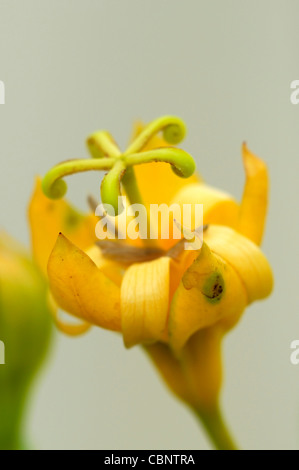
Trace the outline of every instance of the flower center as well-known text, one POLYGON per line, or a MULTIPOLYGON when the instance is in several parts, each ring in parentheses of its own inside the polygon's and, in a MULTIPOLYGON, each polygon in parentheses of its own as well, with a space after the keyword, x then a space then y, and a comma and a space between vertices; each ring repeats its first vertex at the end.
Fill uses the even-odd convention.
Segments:
POLYGON ((134 173, 134 166, 146 163, 157 162, 165 162, 170 164, 176 175, 185 178, 189 177, 195 172, 195 163, 192 157, 185 151, 170 146, 147 151, 143 151, 146 145, 158 132, 163 131, 164 139, 171 145, 175 145, 182 141, 186 132, 185 124, 181 119, 171 116, 166 116, 155 120, 147 125, 123 154, 107 131, 97 131, 86 140, 92 158, 72 160, 61 163, 50 170, 43 179, 42 185, 45 195, 52 199, 58 199, 63 197, 68 189, 63 177, 76 173, 93 170, 103 170, 108 172, 102 181, 101 192, 102 203, 107 207, 107 214, 111 205, 114 215, 119 215, 118 199, 121 194, 121 185, 123 185, 127 196, 131 204, 137 203, 142 204, 142 199, 134 173))
MULTIPOLYGON (((183 238, 168 250, 164 250, 158 247, 147 246, 143 247, 132 246, 120 240, 101 240, 95 243, 101 250, 102 255, 106 258, 128 266, 129 265, 154 260, 164 256, 167 256, 177 261, 185 248, 185 239, 183 238)), ((215 298, 221 294, 221 282, 217 284, 215 280, 214 289, 209 285, 207 289, 208 297, 215 298)), ((207 230, 208 225, 204 225, 201 229, 203 231, 207 230)))

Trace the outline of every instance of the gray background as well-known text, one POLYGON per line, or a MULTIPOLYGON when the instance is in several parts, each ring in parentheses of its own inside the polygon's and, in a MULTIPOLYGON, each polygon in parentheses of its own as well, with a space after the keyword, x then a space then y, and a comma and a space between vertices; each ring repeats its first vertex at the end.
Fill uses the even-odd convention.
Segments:
MULTIPOLYGON (((274 268, 276 288, 271 298, 248 309, 241 323, 227 338, 225 345, 226 380, 223 395, 225 414, 239 442, 246 448, 299 448, 299 368, 290 364, 290 341, 299 338, 298 293, 297 198, 299 143, 298 133, 299 107, 290 104, 290 82, 299 78, 298 50, 299 36, 298 20, 299 4, 296 0, 281 1, 117 0, 0 0, 0 78, 6 84, 6 104, 0 107, 1 196, 0 201, 1 226, 27 245, 29 240, 25 211, 35 174, 43 174, 54 164, 64 159, 86 155, 84 139, 90 132, 103 127, 110 130, 122 146, 126 144, 133 120, 139 118, 147 121, 164 114, 176 114, 186 120, 190 131, 183 147, 197 159, 199 169, 207 181, 240 197, 244 180, 239 147, 243 140, 268 163, 271 174, 271 206, 263 248, 274 268)), ((126 351, 117 335, 96 329, 81 339, 70 339, 58 334, 48 366, 40 378, 31 405, 29 421, 32 442, 43 449, 66 448, 136 449, 140 448, 173 449, 210 448, 206 438, 189 412, 166 391, 155 371, 138 348, 126 351)), ((86 208, 86 193, 99 191, 99 174, 74 176, 69 185, 69 197, 82 208, 86 208)))

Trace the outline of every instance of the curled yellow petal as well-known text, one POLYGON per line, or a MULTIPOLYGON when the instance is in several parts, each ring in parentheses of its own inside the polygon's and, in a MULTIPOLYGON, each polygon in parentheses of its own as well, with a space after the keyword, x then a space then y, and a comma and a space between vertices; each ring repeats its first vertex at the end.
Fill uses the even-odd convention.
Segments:
POLYGON ((90 324, 84 321, 81 321, 77 323, 70 323, 63 321, 60 317, 58 308, 52 294, 49 289, 47 297, 48 297, 48 303, 50 312, 56 327, 63 333, 73 337, 82 335, 87 332, 91 328, 90 324))
POLYGON ((248 303, 265 298, 271 293, 273 286, 273 277, 271 268, 268 261, 257 245, 247 238, 235 231, 227 227, 221 226, 210 226, 205 232, 205 240, 212 252, 218 255, 229 265, 235 270, 246 289, 248 299, 248 303))
POLYGON ((82 335, 83 334, 90 330, 91 326, 90 324, 86 322, 82 322, 78 324, 67 323, 63 321, 59 318, 59 314, 57 310, 53 312, 53 316, 54 322, 57 328, 63 333, 73 337, 82 335))
POLYGON ((43 194, 41 186, 41 180, 37 178, 35 188, 29 206, 29 219, 31 231, 31 235, 32 251, 35 259, 42 270, 46 273, 47 263, 52 249, 59 233, 62 232, 75 244, 83 250, 96 241, 95 230, 97 219, 92 215, 85 216, 79 213, 65 200, 50 200, 43 194))
POLYGON ((250 152, 245 143, 243 145, 243 159, 246 177, 246 179, 242 201, 241 203, 237 230, 257 244, 261 244, 264 228, 268 204, 268 198, 269 184, 268 171, 265 163, 259 158, 250 152))
POLYGON ((239 211, 239 207, 237 203, 228 193, 221 191, 203 183, 198 183, 196 184, 189 184, 179 190, 175 195, 171 202, 173 204, 179 204, 182 208, 184 204, 191 204, 193 211, 191 215, 191 226, 192 230, 196 229, 195 222, 195 216, 194 212, 195 204, 203 204, 203 218, 204 224, 221 224, 233 227, 236 223, 239 211))
POLYGON ((56 302, 62 309, 89 323, 111 330, 120 331, 121 327, 120 316, 120 288, 114 283, 99 270, 95 264, 83 251, 78 248, 62 235, 59 235, 55 246, 50 256, 48 264, 48 272, 50 288, 56 302))
POLYGON ((170 267, 171 259, 168 257, 162 257, 157 260, 136 264, 129 267, 125 273, 121 288, 121 313, 122 329, 125 345, 129 347, 142 342, 148 342, 157 340, 161 338, 166 327, 169 304, 169 297, 170 267))
POLYGON ((175 294, 171 303, 169 322, 169 341, 174 350, 181 350, 191 336, 197 331, 211 326, 217 323, 227 321, 235 322, 237 318, 241 315, 247 303, 247 296, 241 280, 235 270, 219 256, 211 252, 207 244, 204 242, 199 255, 187 270, 175 294))

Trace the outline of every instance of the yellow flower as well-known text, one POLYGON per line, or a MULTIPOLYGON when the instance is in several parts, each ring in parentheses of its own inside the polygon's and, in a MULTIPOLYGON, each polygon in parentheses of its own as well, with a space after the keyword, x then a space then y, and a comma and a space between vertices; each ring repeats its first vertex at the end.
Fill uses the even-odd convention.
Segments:
MULTIPOLYGON (((63 200, 49 200, 42 194, 39 183, 32 200, 29 211, 32 230, 33 249, 44 267, 48 258, 48 274, 51 291, 58 305, 64 310, 90 324, 121 333, 127 348, 141 343, 151 357, 171 390, 199 414, 218 447, 234 447, 223 428, 218 407, 222 376, 221 369, 221 344, 224 336, 238 321, 247 305, 270 294, 273 282, 270 265, 259 248, 264 229, 268 195, 268 176, 265 164, 243 145, 243 156, 246 179, 242 203, 236 202, 232 196, 209 186, 196 176, 185 179, 178 178, 181 154, 175 154, 171 147, 171 161, 156 158, 163 149, 170 149, 166 141, 153 135, 151 124, 144 129, 139 125, 135 131, 135 139, 124 156, 129 156, 127 160, 119 158, 121 154, 108 134, 97 133, 88 140, 89 146, 97 162, 88 164, 89 169, 101 164, 110 165, 109 157, 116 159, 113 168, 102 183, 102 197, 115 205, 115 199, 111 189, 118 186, 122 177, 127 196, 132 194, 132 186, 138 187, 145 205, 152 203, 181 204, 204 204, 204 243, 198 251, 185 251, 181 242, 172 239, 159 241, 155 246, 141 247, 140 240, 127 244, 121 240, 95 243, 93 216, 80 216, 63 200), (130 161, 130 153, 141 152, 134 174, 131 167, 126 170, 124 162, 130 161), (58 232, 61 232, 51 253, 50 249, 58 232), (175 172, 164 161, 172 164, 175 172)), ((43 189, 50 194, 51 184, 56 197, 65 192, 58 165, 55 169, 55 178, 49 173, 44 180, 43 189)), ((61 166, 66 175, 76 171, 67 164, 61 166)), ((167 127, 169 119, 164 118, 162 129, 167 127)), ((60 324, 66 332, 69 326, 60 324)))

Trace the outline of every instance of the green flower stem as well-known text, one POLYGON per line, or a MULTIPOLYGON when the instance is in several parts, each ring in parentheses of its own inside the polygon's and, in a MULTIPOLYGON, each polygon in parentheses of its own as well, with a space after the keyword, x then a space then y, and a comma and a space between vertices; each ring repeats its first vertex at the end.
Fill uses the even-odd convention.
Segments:
POLYGON ((26 392, 21 386, 21 390, 13 385, 10 387, 3 387, 0 393, 0 450, 20 450, 24 448, 24 443, 22 437, 22 422, 26 392))
POLYGON ((209 411, 206 410, 194 409, 193 410, 200 421, 204 427, 210 439, 214 445, 216 450, 237 450, 237 447, 232 437, 231 436, 222 416, 219 406, 214 409, 209 411))

